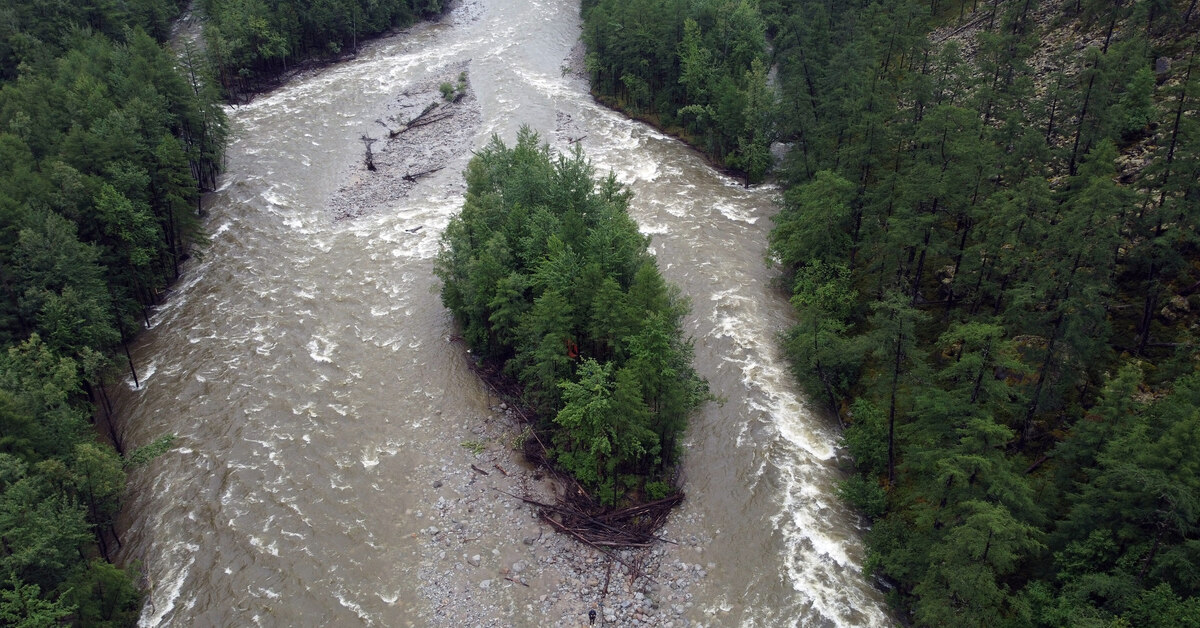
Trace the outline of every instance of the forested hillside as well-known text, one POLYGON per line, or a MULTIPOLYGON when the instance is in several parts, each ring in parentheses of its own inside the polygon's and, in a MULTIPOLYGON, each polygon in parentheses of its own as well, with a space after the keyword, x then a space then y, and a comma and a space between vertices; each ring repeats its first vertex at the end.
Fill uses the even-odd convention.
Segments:
POLYGON ((776 43, 784 108, 780 132, 795 143, 786 177, 791 182, 771 240, 773 255, 785 265, 801 322, 786 339, 800 380, 850 422, 845 438, 860 468, 844 492, 876 519, 869 539, 872 570, 895 584, 894 601, 920 625, 1107 625, 1118 619, 1139 626, 1200 625, 1200 475, 1200 376, 1197 372, 1200 188, 1200 70, 1196 66, 1196 25, 1187 2, 1018 2, 975 8, 898 2, 860 7, 803 2, 780 14, 776 43), (934 40, 925 34, 933 24, 969 24, 970 35, 934 40))
POLYGON ((300 62, 313 58, 334 57, 343 52, 356 52, 360 41, 388 30, 441 14, 446 9, 443 0, 323 0, 316 2, 293 2, 273 0, 198 0, 197 5, 205 17, 204 37, 209 57, 221 84, 233 96, 252 89, 264 79, 275 76, 300 62))
POLYGON ((661 498, 675 491, 671 475, 689 413, 707 397, 707 387, 691 367, 692 346, 683 337, 681 322, 689 306, 662 278, 644 237, 627 213, 629 194, 611 176, 597 183, 582 152, 555 158, 534 132, 523 126, 512 149, 496 138, 472 159, 467 170, 467 198, 461 213, 448 224, 435 271, 443 282, 442 299, 461 325, 464 338, 477 359, 499 366, 522 386, 525 401, 539 416, 536 429, 550 459, 573 476, 599 502, 608 506, 661 498))
MULTIPOLYGON (((760 73, 755 59, 737 61, 737 24, 762 20, 766 37, 751 49, 776 67, 774 116, 756 131, 791 147, 778 173, 785 190, 769 254, 781 267, 800 321, 783 339, 808 394, 846 422, 845 441, 859 468, 842 492, 871 518, 868 569, 889 587, 891 600, 904 617, 921 626, 1200 626, 1200 327, 1200 71, 1196 58, 1200 12, 1193 0, 946 2, 789 0, 585 3, 585 26, 595 90, 639 106, 653 106, 668 127, 712 104, 690 88, 696 50, 709 70, 733 77, 760 73), (636 88, 644 82, 657 97, 642 105, 636 88), (707 22, 693 17, 708 12, 724 18, 707 22)), ((696 143, 721 159, 723 148, 696 143)))
POLYGON ((114 430, 108 431, 118 449, 98 442, 90 420, 111 411, 105 391, 132 369, 123 348, 203 238, 197 224, 199 189, 212 185, 220 164, 225 132, 223 115, 200 67, 184 67, 159 44, 179 7, 170 2, 146 0, 121 3, 15 1, 0 9, 0 257, 0 521, 0 620, 11 625, 128 625, 136 619, 141 599, 131 576, 106 562, 121 542, 112 524, 124 489, 125 469, 155 451, 125 452, 114 430))

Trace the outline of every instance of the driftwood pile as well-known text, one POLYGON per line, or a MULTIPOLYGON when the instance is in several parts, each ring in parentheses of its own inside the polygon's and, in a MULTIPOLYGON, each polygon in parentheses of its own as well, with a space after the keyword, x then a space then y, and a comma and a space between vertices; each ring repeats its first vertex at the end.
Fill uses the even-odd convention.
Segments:
POLYGON ((593 510, 583 506, 588 502, 583 500, 561 499, 555 504, 548 504, 527 498, 518 498, 539 508, 541 519, 557 531, 569 535, 586 544, 599 548, 626 548, 649 547, 656 541, 670 542, 654 534, 666 521, 672 508, 683 500, 684 495, 680 492, 666 498, 620 509, 597 508, 593 510))

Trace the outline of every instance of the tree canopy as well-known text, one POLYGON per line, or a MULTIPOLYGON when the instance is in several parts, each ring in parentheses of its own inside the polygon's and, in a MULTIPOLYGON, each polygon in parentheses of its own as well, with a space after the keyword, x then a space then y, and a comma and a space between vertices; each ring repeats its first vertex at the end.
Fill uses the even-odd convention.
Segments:
POLYGON ((779 136, 792 147, 778 174, 785 189, 769 248, 791 289, 800 322, 784 336, 797 376, 813 396, 848 423, 843 440, 859 467, 842 492, 871 518, 868 568, 894 585, 889 597, 909 621, 922 626, 1200 625, 1195 568, 1200 530, 1193 441, 1200 424, 1196 401, 1198 284, 1197 91, 1197 17, 1186 2, 833 2, 797 0, 762 3, 778 66, 779 136), (1067 29, 1089 46, 1052 49, 1067 29), (968 23, 979 29, 972 36, 931 38, 968 23))
MULTIPOLYGON (((225 140, 225 122, 214 86, 196 59, 178 58, 160 43, 180 6, 161 0, 61 3, 34 1, 6 3, 0 28, 0 541, 0 620, 7 625, 131 625, 137 618, 142 597, 129 573, 106 562, 120 542, 113 525, 126 479, 121 456, 111 445, 99 443, 92 419, 111 413, 106 387, 122 375, 123 344, 134 335, 180 270, 180 264, 204 243, 198 216, 200 191, 215 184, 225 140)), ((107 436, 119 448, 123 443, 111 426, 107 436)))
POLYGON ((196 4, 206 17, 204 36, 208 54, 220 83, 233 96, 254 88, 259 81, 274 76, 307 59, 336 56, 344 52, 357 52, 358 45, 364 39, 441 14, 446 8, 443 0, 322 0, 314 2, 300 2, 284 0, 201 0, 196 4))
POLYGON ((767 85, 768 51, 765 38, 766 24, 756 2, 749 0, 583 0, 584 38, 587 48, 586 64, 594 93, 608 103, 639 116, 646 117, 702 149, 720 164, 746 174, 752 182, 761 180, 772 163, 768 147, 775 136, 776 97, 767 85))
POLYGON ((538 425, 551 449, 550 456, 600 501, 610 504, 646 496, 662 497, 690 412, 707 397, 707 387, 691 367, 692 348, 680 325, 688 307, 685 299, 662 279, 647 241, 626 211, 630 196, 612 175, 597 181, 581 150, 556 156, 525 126, 511 148, 496 138, 472 159, 466 170, 467 194, 461 214, 450 220, 435 270, 443 282, 442 299, 461 326, 463 336, 475 357, 498 364, 523 387, 524 400, 541 418, 538 425))

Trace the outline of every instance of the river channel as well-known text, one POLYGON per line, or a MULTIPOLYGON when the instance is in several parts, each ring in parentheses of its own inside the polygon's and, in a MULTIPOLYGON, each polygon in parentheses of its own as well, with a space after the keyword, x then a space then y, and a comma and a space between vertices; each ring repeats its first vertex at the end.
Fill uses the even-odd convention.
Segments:
MULTIPOLYGON (((776 272, 763 261, 778 189, 745 186, 709 168, 696 153, 669 137, 595 104, 578 76, 563 69, 579 37, 578 3, 565 0, 466 0, 440 22, 374 42, 352 60, 306 76, 228 112, 233 132, 226 175, 205 202, 210 240, 133 348, 142 385, 128 381, 117 397, 126 444, 142 445, 165 433, 176 433, 176 448, 132 475, 124 516, 123 560, 140 562, 152 591, 141 618, 144 625, 283 626, 419 626, 439 623, 417 591, 418 567, 428 549, 416 532, 429 524, 419 517, 446 452, 463 450, 456 430, 489 411, 490 398, 468 368, 432 272, 440 233, 463 202, 465 153, 387 207, 352 220, 331 220, 328 202, 361 162, 363 133, 380 133, 376 120, 407 86, 465 62, 483 120, 470 148, 482 147, 494 133, 510 143, 526 123, 557 149, 577 138, 599 173, 613 172, 634 194, 630 212, 651 241, 662 271, 693 303, 685 328, 695 341, 696 367, 722 402, 709 403, 694 418, 685 444, 686 502, 664 535, 710 539, 694 561, 712 566, 694 587, 684 621, 709 626, 890 626, 882 597, 860 574, 864 556, 861 521, 834 494, 839 472, 836 426, 803 398, 788 374, 776 337, 791 321, 786 297, 771 285, 776 272)), ((542 626, 558 620, 519 610, 538 590, 510 586, 513 605, 496 611, 496 625, 542 626)))

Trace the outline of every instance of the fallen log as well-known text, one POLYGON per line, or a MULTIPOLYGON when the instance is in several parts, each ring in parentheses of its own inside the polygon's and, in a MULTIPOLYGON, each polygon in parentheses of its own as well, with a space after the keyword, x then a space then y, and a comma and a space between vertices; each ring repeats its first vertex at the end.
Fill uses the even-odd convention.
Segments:
POLYGON ((389 130, 389 139, 393 139, 401 134, 410 130, 447 119, 454 115, 454 111, 442 111, 438 109, 440 105, 436 102, 430 104, 416 116, 401 125, 399 129, 389 130))
POLYGON ((402 179, 411 183, 415 183, 420 178, 439 171, 444 168, 440 166, 422 172, 405 174, 402 179))

